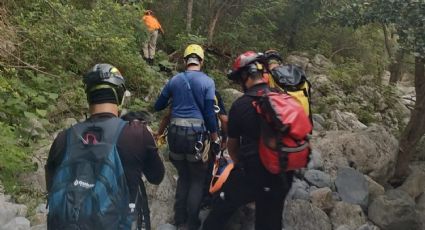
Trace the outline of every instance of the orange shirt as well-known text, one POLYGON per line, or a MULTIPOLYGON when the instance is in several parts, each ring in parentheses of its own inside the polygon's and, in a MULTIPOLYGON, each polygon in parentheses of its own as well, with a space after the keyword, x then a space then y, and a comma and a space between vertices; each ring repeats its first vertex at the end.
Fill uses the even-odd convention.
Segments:
POLYGON ((144 15, 143 18, 142 18, 149 31, 151 31, 158 30, 158 29, 162 30, 161 25, 157 19, 154 16, 150 15, 144 15))

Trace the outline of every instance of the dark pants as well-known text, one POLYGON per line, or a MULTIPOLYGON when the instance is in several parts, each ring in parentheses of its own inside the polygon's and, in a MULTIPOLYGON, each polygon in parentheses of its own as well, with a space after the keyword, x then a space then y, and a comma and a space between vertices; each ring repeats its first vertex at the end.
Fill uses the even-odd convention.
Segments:
POLYGON ((234 212, 241 206, 251 202, 255 202, 256 210, 255 216, 256 220, 255 229, 260 230, 282 230, 282 217, 284 201, 286 195, 291 187, 293 173, 289 173, 283 177, 271 174, 262 166, 258 157, 252 157, 249 161, 243 162, 243 168, 237 167, 231 172, 221 191, 221 197, 214 201, 211 212, 203 224, 203 230, 209 230, 224 229, 228 221, 234 212))
POLYGON ((201 161, 197 162, 189 162, 186 160, 175 160, 171 159, 171 161, 176 168, 178 172, 178 178, 176 191, 174 208, 175 214, 174 218, 176 225, 181 225, 187 223, 189 230, 198 229, 200 225, 199 215, 200 207, 203 196, 204 183, 206 175, 207 165, 201 161))

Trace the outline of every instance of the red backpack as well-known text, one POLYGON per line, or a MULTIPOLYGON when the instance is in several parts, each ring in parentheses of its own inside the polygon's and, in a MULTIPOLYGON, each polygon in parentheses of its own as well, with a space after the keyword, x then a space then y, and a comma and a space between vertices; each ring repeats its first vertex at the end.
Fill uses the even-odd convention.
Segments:
POLYGON ((253 103, 257 113, 262 117, 261 122, 261 133, 259 143, 259 153, 261 161, 268 171, 274 174, 279 174, 286 171, 296 170, 306 167, 309 160, 310 151, 308 137, 312 130, 312 126, 308 116, 301 105, 291 96, 285 93, 272 91, 268 89, 253 93, 247 95, 256 97, 253 103))

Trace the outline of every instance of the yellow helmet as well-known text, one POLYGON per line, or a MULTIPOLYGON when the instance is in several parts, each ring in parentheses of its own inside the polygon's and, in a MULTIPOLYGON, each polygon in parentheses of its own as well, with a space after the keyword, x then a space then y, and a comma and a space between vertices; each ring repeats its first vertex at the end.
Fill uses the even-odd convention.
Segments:
POLYGON ((184 58, 187 58, 189 55, 194 54, 196 55, 203 60, 204 58, 204 52, 203 48, 199 45, 195 44, 192 44, 187 46, 184 52, 184 58))

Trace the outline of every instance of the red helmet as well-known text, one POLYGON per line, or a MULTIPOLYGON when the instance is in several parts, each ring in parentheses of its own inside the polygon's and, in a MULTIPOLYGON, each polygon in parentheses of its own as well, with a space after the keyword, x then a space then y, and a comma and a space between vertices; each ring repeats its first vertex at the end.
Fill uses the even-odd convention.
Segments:
MULTIPOLYGON (((246 51, 246 52, 238 56, 235 61, 229 74, 228 73, 228 78, 233 81, 238 79, 242 70, 245 69, 255 62, 259 60, 260 56, 259 54, 253 51, 246 51)), ((257 69, 257 65, 253 65, 253 69, 254 67, 256 71, 257 69)))

